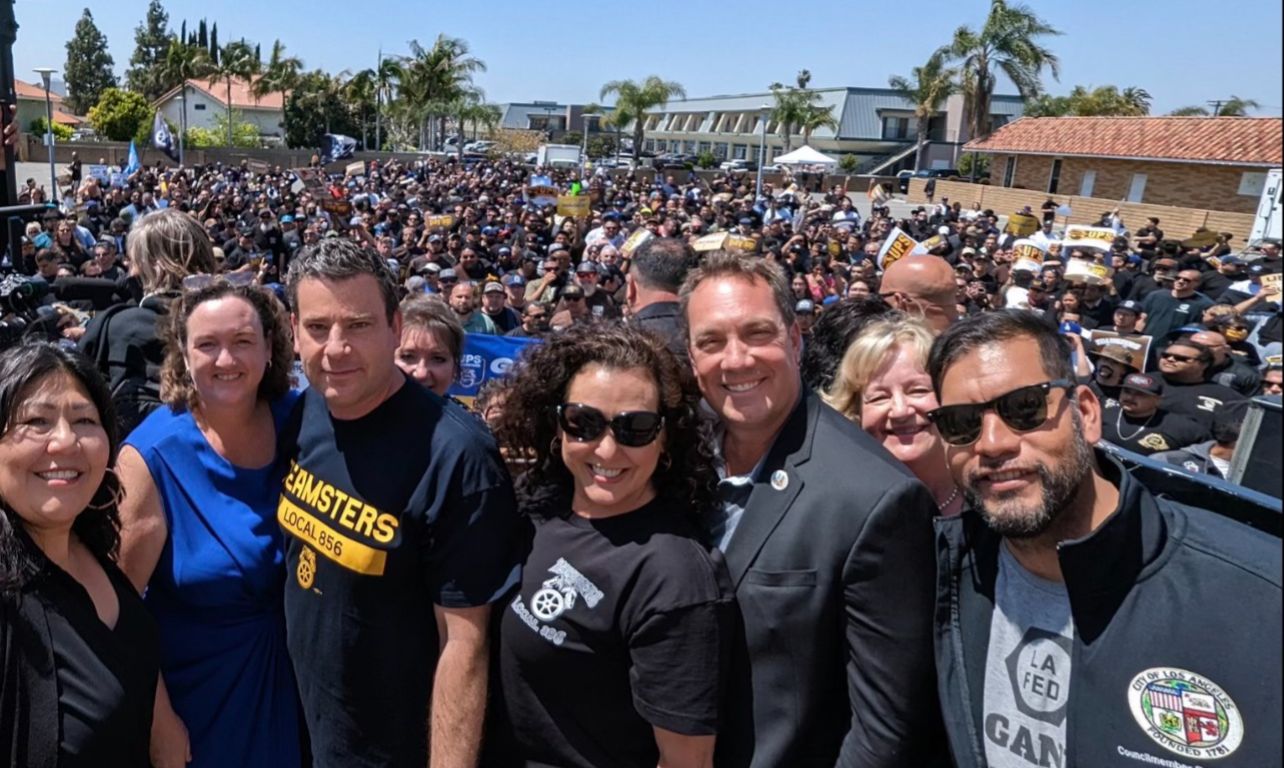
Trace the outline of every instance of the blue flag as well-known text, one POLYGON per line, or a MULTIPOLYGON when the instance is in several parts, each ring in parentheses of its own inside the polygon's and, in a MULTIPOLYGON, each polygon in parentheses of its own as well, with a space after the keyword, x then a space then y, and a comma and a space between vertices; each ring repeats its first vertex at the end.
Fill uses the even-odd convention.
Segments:
POLYGON ((124 172, 127 176, 136 172, 141 169, 141 164, 137 149, 135 144, 135 140, 131 139, 128 157, 128 162, 124 172))
POLYGON ((334 162, 342 159, 351 158, 354 154, 357 144, 355 139, 344 135, 334 134, 324 134, 322 143, 321 152, 326 162, 334 162))
POLYGON ((499 336, 470 333, 465 336, 464 348, 460 360, 460 375, 447 392, 470 404, 487 381, 505 376, 520 357, 523 350, 531 344, 540 343, 540 339, 499 336))
POLYGON ((152 144, 153 148, 160 150, 168 157, 175 162, 179 162, 179 155, 176 141, 161 113, 158 109, 155 115, 152 133, 152 144))

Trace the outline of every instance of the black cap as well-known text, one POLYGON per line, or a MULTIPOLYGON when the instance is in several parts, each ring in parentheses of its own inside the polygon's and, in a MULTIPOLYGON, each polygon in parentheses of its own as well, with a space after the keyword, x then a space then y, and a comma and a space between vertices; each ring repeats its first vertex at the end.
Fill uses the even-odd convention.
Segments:
POLYGON ((1128 389, 1151 395, 1162 396, 1164 392, 1164 385, 1161 378, 1146 373, 1133 373, 1128 375, 1120 385, 1122 389, 1128 389))

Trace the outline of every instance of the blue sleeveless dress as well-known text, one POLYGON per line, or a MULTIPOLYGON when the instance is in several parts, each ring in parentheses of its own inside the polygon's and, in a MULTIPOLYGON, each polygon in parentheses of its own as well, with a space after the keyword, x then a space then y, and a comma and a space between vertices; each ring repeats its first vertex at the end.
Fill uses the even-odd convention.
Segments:
MULTIPOLYGON (((169 534, 144 598, 160 628, 161 670, 174 708, 188 729, 193 759, 189 768, 296 768, 301 764, 297 689, 286 647, 283 601, 285 571, 281 532, 274 516, 284 470, 280 460, 260 470, 233 466, 212 448, 189 413, 162 407, 146 418, 126 440, 144 458, 162 502, 169 534)), ((279 432, 298 394, 293 392, 270 406, 279 432)))

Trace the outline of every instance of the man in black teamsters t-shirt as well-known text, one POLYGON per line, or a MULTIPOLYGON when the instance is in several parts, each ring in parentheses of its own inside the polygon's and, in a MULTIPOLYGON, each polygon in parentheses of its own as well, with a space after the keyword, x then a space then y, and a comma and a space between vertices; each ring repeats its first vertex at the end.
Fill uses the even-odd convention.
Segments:
POLYGON ((511 485, 492 440, 472 417, 423 388, 407 385, 393 358, 401 334, 395 282, 377 255, 345 240, 329 239, 303 249, 290 266, 289 286, 296 346, 310 384, 283 438, 282 456, 291 456, 277 515, 286 534, 287 577, 285 600, 288 640, 317 768, 384 768, 420 766, 433 765, 476 765, 487 689, 487 625, 491 604, 516 583, 519 563, 517 517, 511 485))

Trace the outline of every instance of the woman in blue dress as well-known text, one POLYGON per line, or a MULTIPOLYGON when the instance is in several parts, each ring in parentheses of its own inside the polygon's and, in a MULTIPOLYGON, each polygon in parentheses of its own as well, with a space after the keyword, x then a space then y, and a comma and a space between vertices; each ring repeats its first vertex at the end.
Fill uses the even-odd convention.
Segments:
POLYGON ((287 381, 292 359, 289 331, 280 303, 258 287, 233 285, 224 278, 196 275, 185 280, 185 291, 161 323, 167 354, 161 374, 161 395, 168 407, 153 412, 127 439, 117 464, 127 495, 122 507, 121 564, 160 626, 161 670, 152 729, 151 756, 156 768, 218 766, 242 768, 297 768, 301 763, 301 740, 296 687, 286 649, 283 611, 284 559, 275 509, 284 469, 277 457, 276 438, 294 400, 287 381))

